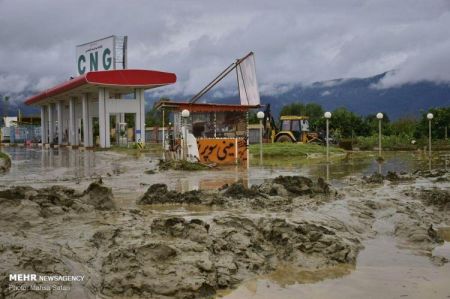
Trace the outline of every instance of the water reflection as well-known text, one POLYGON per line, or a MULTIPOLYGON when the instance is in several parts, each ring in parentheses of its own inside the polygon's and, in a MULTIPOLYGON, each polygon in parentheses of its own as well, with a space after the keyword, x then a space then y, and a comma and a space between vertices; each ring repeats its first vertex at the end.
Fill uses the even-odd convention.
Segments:
MULTIPOLYGON (((143 185, 142 190, 149 184, 165 182, 170 188, 180 191, 185 191, 199 189, 216 189, 226 184, 241 181, 248 186, 262 183, 269 178, 273 178, 282 175, 300 175, 326 178, 329 182, 338 184, 339 180, 348 176, 355 176, 370 175, 376 171, 385 175, 388 171, 403 172, 409 172, 419 169, 426 169, 430 167, 430 161, 427 156, 414 152, 385 152, 383 162, 377 161, 375 153, 367 152, 357 152, 334 158, 328 163, 321 159, 281 158, 266 158, 262 161, 256 159, 249 169, 242 166, 219 166, 211 170, 202 171, 193 173, 172 171, 166 172, 157 172, 151 175, 144 174, 144 170, 155 169, 160 156, 158 153, 143 155, 137 158, 129 156, 125 157, 114 152, 92 151, 82 151, 63 148, 59 149, 19 148, 10 147, 1 149, 11 155, 13 164, 10 172, 0 177, 0 182, 14 184, 31 181, 35 183, 39 182, 64 181, 68 183, 84 178, 89 180, 100 175, 108 181, 113 188, 122 190, 124 194, 128 192, 137 192, 137 186, 143 185)), ((435 153, 431 167, 436 168, 448 167, 448 152, 435 153)))
POLYGON ((279 266, 276 270, 270 273, 267 277, 271 281, 277 284, 282 287, 296 284, 313 283, 325 280, 326 279, 333 279, 341 277, 349 274, 355 269, 355 265, 347 264, 338 264, 330 267, 315 269, 303 269, 300 267, 293 265, 283 265, 279 266))
POLYGON ((13 162, 13 166, 10 171, 11 176, 17 175, 21 176, 38 175, 44 177, 52 171, 63 171, 64 175, 80 177, 89 177, 95 174, 96 161, 95 156, 95 152, 91 151, 84 151, 61 148, 51 149, 29 148, 9 147, 9 148, 2 149, 11 156, 13 162))

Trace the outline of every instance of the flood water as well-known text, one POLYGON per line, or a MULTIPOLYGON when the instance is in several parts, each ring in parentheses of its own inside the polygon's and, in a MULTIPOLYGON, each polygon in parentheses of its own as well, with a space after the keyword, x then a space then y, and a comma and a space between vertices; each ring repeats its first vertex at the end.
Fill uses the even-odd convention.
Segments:
MULTIPOLYGON (((364 248, 358 256, 355 267, 343 265, 317 271, 304 271, 300 269, 291 269, 289 265, 282 267, 271 274, 248 281, 230 293, 225 292, 219 297, 228 299, 249 298, 267 299, 272 298, 283 298, 287 299, 302 298, 343 298, 450 298, 450 289, 448 284, 450 277, 450 265, 437 266, 431 263, 429 258, 397 247, 396 240, 392 237, 393 229, 388 217, 381 216, 374 225, 378 237, 364 241, 364 248)), ((439 234, 444 238, 445 243, 434 250, 433 255, 450 258, 450 228, 446 227, 439 230, 439 234)))
MULTIPOLYGON (((12 167, 8 174, 0 175, 0 184, 2 188, 15 185, 27 185, 39 188, 51 185, 63 185, 83 191, 92 180, 101 177, 106 185, 111 187, 120 206, 127 207, 134 205, 137 198, 143 194, 152 183, 165 183, 172 189, 183 191, 198 189, 216 189, 227 183, 231 183, 242 180, 249 185, 262 183, 265 179, 283 175, 303 175, 315 177, 326 177, 332 185, 339 186, 347 176, 369 175, 377 171, 385 174, 389 171, 410 172, 418 169, 443 168, 450 164, 444 157, 444 153, 436 153, 430 162, 424 154, 413 152, 384 153, 384 162, 378 164, 375 153, 354 154, 334 159, 329 163, 314 159, 278 160, 252 161, 249 169, 237 166, 221 166, 211 170, 192 173, 177 171, 158 172, 151 174, 144 174, 146 170, 156 170, 159 157, 155 154, 149 154, 133 157, 107 151, 83 151, 63 149, 17 148, 7 147, 1 149, 12 157, 12 167)), ((364 248, 358 256, 356 266, 341 266, 318 271, 291 269, 287 264, 272 273, 246 282, 235 290, 222 293, 220 297, 231 299, 236 298, 450 298, 450 265, 436 266, 428 258, 400 248, 392 235, 393 228, 390 224, 389 215, 381 215, 374 226, 378 236, 363 242, 364 248)), ((446 242, 434 250, 433 254, 450 259, 450 228, 440 228, 439 233, 446 242)), ((188 210, 173 207, 168 210, 164 206, 152 208, 162 213, 206 215, 211 212, 208 208, 188 210)))
POLYGON ((227 183, 242 180, 250 185, 262 183, 264 179, 284 175, 306 175, 314 177, 328 177, 333 182, 352 175, 369 175, 375 172, 380 172, 385 174, 389 171, 408 172, 419 169, 436 168, 442 168, 450 164, 444 160, 444 153, 435 153, 430 164, 426 155, 414 152, 386 152, 382 163, 376 162, 376 154, 368 152, 351 154, 333 159, 329 164, 317 159, 265 159, 261 164, 258 158, 252 159, 249 170, 242 166, 219 166, 211 170, 195 172, 195 175, 187 175, 183 172, 171 171, 145 175, 144 170, 156 170, 160 156, 153 154, 144 154, 138 157, 128 156, 109 151, 84 151, 65 149, 49 149, 14 147, 6 147, 1 149, 12 157, 12 167, 7 175, 0 176, 0 184, 5 185, 15 185, 25 182, 34 186, 51 183, 60 183, 74 187, 100 177, 111 182, 111 186, 115 191, 124 192, 139 193, 146 189, 145 185, 160 182, 164 182, 174 189, 181 191, 218 188, 227 183))

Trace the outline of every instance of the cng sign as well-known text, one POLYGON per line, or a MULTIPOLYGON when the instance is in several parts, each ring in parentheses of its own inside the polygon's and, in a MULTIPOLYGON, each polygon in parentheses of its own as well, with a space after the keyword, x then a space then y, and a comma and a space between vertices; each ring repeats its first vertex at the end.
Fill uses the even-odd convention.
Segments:
POLYGON ((77 71, 78 75, 82 75, 88 72, 93 71, 111 70, 116 69, 115 64, 115 52, 116 36, 111 36, 109 37, 92 42, 80 45, 76 47, 76 61, 77 71))

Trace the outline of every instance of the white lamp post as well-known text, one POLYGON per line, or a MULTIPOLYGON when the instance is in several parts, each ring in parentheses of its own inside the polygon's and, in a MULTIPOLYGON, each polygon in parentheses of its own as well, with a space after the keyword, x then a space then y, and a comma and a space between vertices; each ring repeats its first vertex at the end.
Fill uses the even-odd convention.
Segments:
POLYGON ((163 155, 163 159, 164 159, 165 143, 165 111, 166 110, 162 109, 162 141, 163 155))
POLYGON ((379 152, 379 158, 381 158, 382 145, 381 144, 381 123, 383 118, 383 114, 380 112, 381 113, 377 113, 376 118, 378 119, 379 125, 379 142, 378 146, 379 152))
POLYGON ((260 128, 260 163, 262 163, 263 153, 263 148, 262 150, 263 144, 263 128, 262 120, 263 120, 265 116, 264 112, 260 111, 256 115, 259 120, 260 128))
POLYGON ((189 110, 185 109, 183 111, 182 109, 181 115, 184 121, 183 120, 184 124, 183 141, 184 146, 183 147, 183 156, 186 161, 187 157, 187 120, 190 115, 190 114, 189 110))
POLYGON ((332 115, 330 111, 329 113, 328 111, 324 113, 324 116, 326 120, 326 154, 327 162, 329 162, 329 119, 330 119, 332 115))
POLYGON ((431 122, 434 116, 432 113, 428 113, 427 116, 427 118, 429 122, 429 157, 431 160, 431 122))

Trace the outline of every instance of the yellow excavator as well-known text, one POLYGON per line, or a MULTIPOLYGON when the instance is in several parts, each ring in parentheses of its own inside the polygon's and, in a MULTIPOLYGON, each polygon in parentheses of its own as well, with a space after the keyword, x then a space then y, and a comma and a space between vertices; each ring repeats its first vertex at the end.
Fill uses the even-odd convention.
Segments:
POLYGON ((273 118, 270 112, 270 105, 267 105, 265 113, 264 126, 265 131, 267 135, 265 136, 270 137, 272 142, 276 142, 303 143, 303 144, 310 143, 322 143, 323 141, 317 132, 310 132, 309 125, 309 116, 303 116, 285 115, 280 117, 280 128, 277 127, 273 118))

